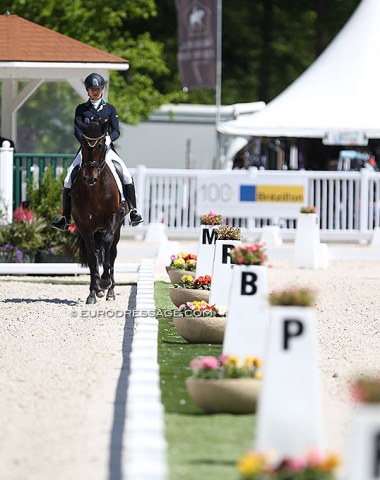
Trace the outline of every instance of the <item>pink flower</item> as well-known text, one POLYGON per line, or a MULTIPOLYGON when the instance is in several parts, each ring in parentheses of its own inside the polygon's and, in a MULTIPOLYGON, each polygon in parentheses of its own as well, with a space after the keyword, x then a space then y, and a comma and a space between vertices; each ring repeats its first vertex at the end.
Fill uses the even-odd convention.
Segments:
POLYGON ((203 357, 201 362, 202 364, 202 368, 207 369, 214 370, 218 368, 218 361, 215 357, 209 356, 205 356, 207 357, 203 357))
POLYGON ((201 370, 202 368, 202 359, 198 357, 196 357, 190 362, 190 366, 192 370, 201 370))
POLYGON ((288 459, 287 463, 288 467, 294 471, 299 471, 303 470, 306 466, 307 465, 305 459, 304 459, 300 457, 296 457, 288 459))
POLYGON ((225 361, 228 357, 228 355, 224 354, 220 356, 218 360, 219 360, 220 365, 223 365, 225 361))
POLYGON ((307 454, 306 459, 307 463, 311 466, 317 466, 321 464, 324 460, 324 457, 322 453, 319 449, 315 448, 310 450, 307 454))
POLYGON ((31 209, 29 210, 25 208, 22 205, 14 211, 13 216, 14 221, 18 223, 24 222, 26 223, 30 223, 32 222, 34 218, 34 214, 32 210, 31 209))

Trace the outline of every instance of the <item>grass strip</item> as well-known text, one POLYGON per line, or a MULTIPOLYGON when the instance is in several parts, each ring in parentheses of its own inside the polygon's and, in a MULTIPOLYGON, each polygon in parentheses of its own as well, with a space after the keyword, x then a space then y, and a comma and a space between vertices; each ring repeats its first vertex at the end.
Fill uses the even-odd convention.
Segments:
MULTIPOLYGON (((186 341, 176 332, 171 316, 159 316, 158 360, 160 367, 160 379, 162 400, 165 410, 165 428, 168 447, 169 480, 236 480, 238 476, 235 464, 239 457, 252 445, 255 421, 255 415, 205 414, 193 403, 186 390, 185 380, 191 373, 189 367, 190 360, 198 355, 207 355, 220 356, 222 349, 222 345, 196 344, 191 344, 186 341)), ((170 310, 175 308, 168 295, 168 288, 171 284, 163 282, 155 282, 155 297, 156 307, 159 311, 170 310)))

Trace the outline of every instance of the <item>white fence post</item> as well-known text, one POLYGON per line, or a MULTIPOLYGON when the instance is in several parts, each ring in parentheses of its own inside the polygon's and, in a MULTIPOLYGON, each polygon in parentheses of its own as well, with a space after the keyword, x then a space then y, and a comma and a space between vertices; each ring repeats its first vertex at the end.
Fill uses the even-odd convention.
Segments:
POLYGON ((14 149, 10 145, 10 141, 5 140, 0 148, 0 196, 6 210, 6 217, 9 222, 13 221, 12 220, 13 208, 13 153, 14 149))
POLYGON ((369 190, 369 171, 365 169, 361 169, 360 186, 360 233, 366 233, 368 230, 368 212, 369 190))

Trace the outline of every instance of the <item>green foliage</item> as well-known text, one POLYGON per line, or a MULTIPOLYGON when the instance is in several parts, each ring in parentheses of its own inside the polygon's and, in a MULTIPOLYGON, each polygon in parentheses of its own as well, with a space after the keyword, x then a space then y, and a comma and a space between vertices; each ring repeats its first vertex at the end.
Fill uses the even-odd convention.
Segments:
POLYGON ((27 186, 27 195, 29 199, 29 207, 36 213, 44 218, 49 222, 53 220, 55 216, 61 212, 62 184, 63 184, 64 172, 60 177, 56 178, 54 176, 52 167, 48 166, 44 172, 41 180, 37 185, 30 181, 27 186))
MULTIPOLYGON (((177 20, 174 0, 111 0, 107 2, 95 0, 90 4, 82 0, 6 0, 5 9, 24 18, 103 50, 128 59, 131 68, 126 72, 111 72, 110 102, 116 105, 121 120, 133 124, 149 116, 152 110, 165 103, 215 103, 215 88, 192 89, 187 94, 182 91, 177 65, 177 20)), ((313 2, 306 0, 258 0, 254 2, 246 0, 223 1, 222 35, 222 104, 229 104, 262 100, 269 101, 281 92, 305 70, 328 44, 346 22, 361 0, 336 0, 313 2)), ((71 152, 76 144, 72 132, 73 110, 79 99, 70 86, 54 84, 40 87, 19 112, 20 129, 18 150, 42 152, 52 151, 71 152)))
POLYGON ((10 223, 1 227, 0 241, 1 245, 10 245, 22 251, 35 254, 39 249, 43 247, 44 243, 43 230, 44 232, 45 224, 43 218, 37 216, 28 222, 24 221, 10 223))
POLYGON ((18 117, 18 133, 17 150, 22 152, 45 153, 74 153, 78 148, 78 142, 73 133, 73 124, 74 112, 77 104, 84 101, 73 90, 69 84, 61 82, 55 83, 43 83, 26 103, 22 108, 18 117))
POLYGON ((41 180, 37 185, 32 182, 28 183, 27 189, 29 201, 29 207, 38 215, 46 220, 43 230, 42 230, 44 241, 42 248, 55 253, 64 254, 72 254, 77 251, 76 236, 74 231, 59 232, 51 227, 51 223, 56 216, 62 213, 61 203, 62 195, 62 186, 65 172, 59 178, 54 178, 52 166, 48 166, 43 175, 41 180))

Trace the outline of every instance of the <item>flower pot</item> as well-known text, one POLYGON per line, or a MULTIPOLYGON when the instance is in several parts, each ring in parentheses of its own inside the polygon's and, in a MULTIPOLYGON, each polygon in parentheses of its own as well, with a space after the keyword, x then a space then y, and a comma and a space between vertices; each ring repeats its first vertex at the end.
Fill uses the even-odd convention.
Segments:
POLYGON ((214 317, 207 316, 203 317, 174 317, 173 322, 178 333, 186 340, 190 343, 199 343, 222 344, 223 342, 226 321, 226 317, 214 317))
POLYGON ((191 275, 194 279, 195 277, 195 271, 180 270, 171 268, 167 265, 166 270, 169 276, 170 280, 172 284, 178 284, 180 280, 183 275, 191 275))
POLYGON ((76 260, 73 255, 67 254, 52 254, 45 250, 41 250, 37 252, 36 257, 36 263, 76 263, 76 260))
POLYGON ((185 288, 175 288, 173 287, 168 289, 169 295, 173 303, 178 307, 183 304, 187 302, 198 301, 204 301, 208 302, 210 292, 206 290, 201 290, 185 288))
POLYGON ((206 413, 221 413, 244 414, 255 413, 256 409, 257 399, 261 385, 261 380, 248 378, 232 379, 198 379, 190 377, 186 379, 186 384, 189 395, 196 404, 206 413))
POLYGON ((20 253, 20 257, 19 258, 12 253, 10 252, 0 252, 0 263, 34 263, 35 261, 35 255, 32 253, 28 252, 24 252, 20 253))

